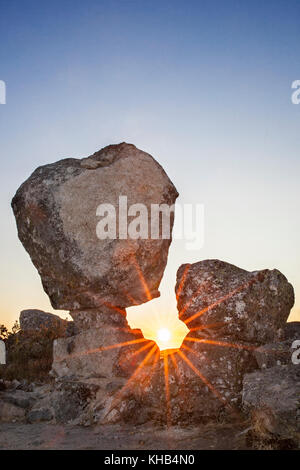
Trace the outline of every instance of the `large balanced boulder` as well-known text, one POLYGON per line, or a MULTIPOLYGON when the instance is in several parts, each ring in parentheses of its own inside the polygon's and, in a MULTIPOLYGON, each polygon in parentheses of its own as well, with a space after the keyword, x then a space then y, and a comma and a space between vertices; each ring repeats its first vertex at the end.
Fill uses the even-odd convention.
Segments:
MULTIPOLYGON (((12 201, 12 205, 17 224, 19 238, 28 252, 41 277, 44 289, 49 296, 53 307, 57 309, 71 310, 92 309, 106 305, 123 308, 131 305, 140 304, 160 295, 158 289, 165 268, 171 237, 152 239, 143 235, 144 238, 129 238, 120 217, 127 217, 127 209, 134 204, 144 205, 147 209, 150 234, 150 217, 152 204, 165 204, 172 207, 178 195, 176 189, 161 166, 156 162, 152 156, 138 149, 134 145, 124 143, 106 147, 87 158, 80 159, 68 158, 37 168, 18 190, 12 201), (116 210, 116 235, 110 230, 107 238, 103 239, 97 232, 98 223, 107 215, 103 208, 97 213, 100 204, 108 204, 108 225, 113 227, 114 217, 111 211, 116 210)), ((128 216, 128 225, 139 216, 140 206, 133 206, 128 216)), ((134 234, 139 232, 137 222, 134 234)), ((173 215, 169 223, 172 230, 173 215)))
POLYGON ((284 275, 277 270, 266 270, 250 272, 225 262, 217 260, 205 260, 192 264, 181 265, 177 273, 177 282, 176 286, 177 304, 179 312, 179 318, 187 324, 188 328, 208 328, 214 336, 219 337, 229 336, 236 341, 247 341, 258 345, 273 341, 277 336, 278 330, 284 326, 294 303, 294 293, 292 285, 288 283, 284 275))

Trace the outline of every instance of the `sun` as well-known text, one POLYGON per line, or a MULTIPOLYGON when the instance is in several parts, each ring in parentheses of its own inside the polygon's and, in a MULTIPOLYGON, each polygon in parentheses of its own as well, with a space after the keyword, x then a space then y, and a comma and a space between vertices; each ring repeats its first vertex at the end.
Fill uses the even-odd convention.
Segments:
POLYGON ((171 332, 168 328, 162 327, 164 328, 160 328, 157 332, 157 342, 164 345, 164 346, 170 341, 171 337, 171 332))

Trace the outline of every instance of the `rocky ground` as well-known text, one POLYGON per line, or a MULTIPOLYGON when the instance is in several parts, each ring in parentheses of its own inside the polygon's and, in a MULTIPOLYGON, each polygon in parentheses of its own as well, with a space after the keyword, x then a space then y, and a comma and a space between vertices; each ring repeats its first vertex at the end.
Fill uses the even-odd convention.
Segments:
POLYGON ((0 450, 8 449, 10 450, 25 449, 29 450, 46 449, 73 450, 77 449, 86 450, 131 450, 135 449, 148 450, 162 450, 175 449, 186 450, 221 449, 225 450, 232 449, 247 449, 251 448, 247 442, 247 423, 242 423, 231 425, 208 425, 200 427, 180 428, 181 427, 161 428, 150 426, 137 426, 131 427, 122 425, 108 425, 89 427, 44 424, 44 423, 33 424, 1 423, 0 428, 0 450))

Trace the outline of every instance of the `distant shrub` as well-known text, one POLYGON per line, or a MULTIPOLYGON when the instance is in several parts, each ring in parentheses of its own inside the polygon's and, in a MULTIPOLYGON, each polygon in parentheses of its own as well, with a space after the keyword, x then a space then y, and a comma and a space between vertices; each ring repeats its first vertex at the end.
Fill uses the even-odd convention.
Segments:
POLYGON ((65 335, 65 328, 61 327, 43 328, 39 330, 26 331, 20 330, 17 321, 10 332, 4 325, 0 325, 0 339, 4 340, 6 347, 6 365, 0 367, 0 378, 7 380, 21 380, 25 379, 32 382, 37 381, 50 381, 49 372, 51 368, 53 359, 53 343, 54 339, 65 335))
POLYGON ((5 340, 7 339, 9 332, 8 334, 8 330, 4 325, 0 325, 0 340, 6 341, 5 340))

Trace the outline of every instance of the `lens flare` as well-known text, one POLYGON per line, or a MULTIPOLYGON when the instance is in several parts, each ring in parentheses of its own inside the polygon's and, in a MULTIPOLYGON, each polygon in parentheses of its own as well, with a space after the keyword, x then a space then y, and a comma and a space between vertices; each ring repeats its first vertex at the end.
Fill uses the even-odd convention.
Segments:
POLYGON ((159 343, 168 343, 171 338, 171 333, 169 329, 167 328, 160 328, 157 333, 157 339, 159 343))

